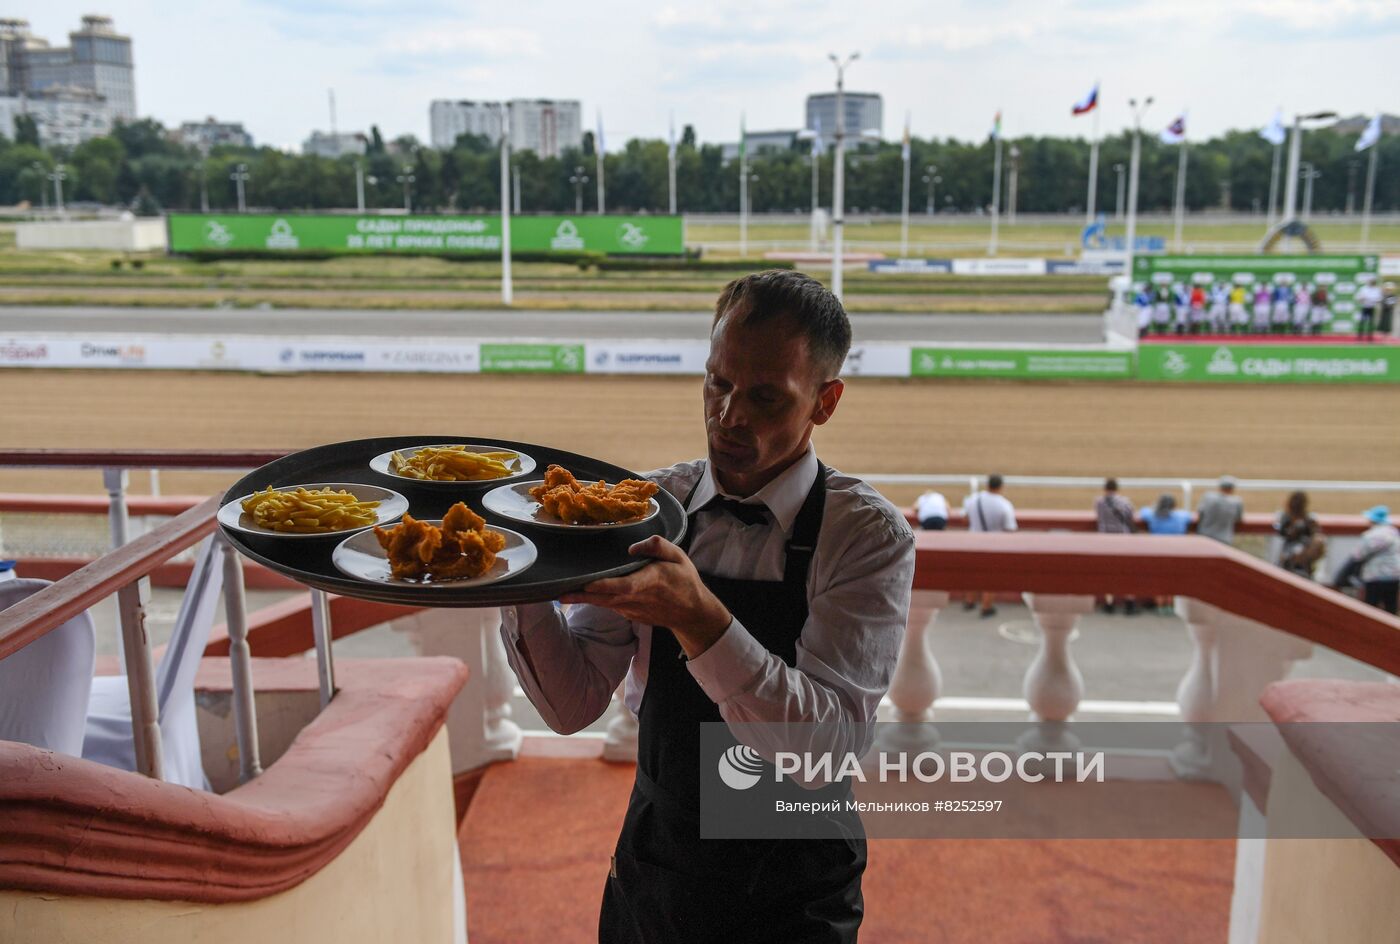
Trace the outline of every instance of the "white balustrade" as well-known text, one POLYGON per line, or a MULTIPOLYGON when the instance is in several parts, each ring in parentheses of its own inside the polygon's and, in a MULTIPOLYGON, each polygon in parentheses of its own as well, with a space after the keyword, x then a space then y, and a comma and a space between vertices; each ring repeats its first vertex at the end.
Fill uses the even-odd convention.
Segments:
POLYGON ((511 717, 511 701, 515 684, 500 637, 500 610, 495 608, 477 609, 432 608, 392 621, 393 630, 406 634, 421 656, 451 656, 465 662, 471 675, 449 709, 447 724, 454 774, 499 761, 517 758, 522 740, 521 730, 511 717))
POLYGON ((1170 763, 1179 776, 1190 779, 1207 779, 1234 785, 1238 778, 1235 762, 1218 724, 1269 720, 1258 702, 1266 686, 1287 676, 1292 663, 1310 657, 1313 648, 1310 642, 1191 598, 1176 597, 1174 610, 1184 621, 1193 643, 1192 661, 1178 688, 1177 702, 1187 727, 1184 741, 1176 748, 1170 763))
POLYGON ((1078 749, 1078 739, 1065 730, 1065 723, 1071 719, 1083 696, 1084 686, 1082 675, 1071 654, 1070 643, 1080 617, 1094 610, 1094 598, 1089 596, 1024 593, 1023 598, 1032 615, 1040 637, 1040 647, 1023 679, 1023 695, 1031 707, 1031 719, 1040 723, 1017 739, 1021 750, 1041 752, 1078 749))
POLYGON ((929 634, 939 614, 948 604, 950 596, 948 592, 915 590, 912 594, 906 629, 888 695, 894 707, 894 720, 900 724, 887 726, 881 742, 891 750, 917 750, 930 748, 938 742, 937 730, 931 723, 935 703, 942 688, 941 672, 929 646, 929 634))

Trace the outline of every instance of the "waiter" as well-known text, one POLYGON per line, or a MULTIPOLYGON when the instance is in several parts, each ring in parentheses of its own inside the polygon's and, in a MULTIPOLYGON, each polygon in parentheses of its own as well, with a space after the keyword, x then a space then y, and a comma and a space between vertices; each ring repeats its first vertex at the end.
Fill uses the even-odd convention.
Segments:
MULTIPOLYGON (((840 302, 816 280, 794 272, 768 271, 732 281, 717 300, 703 390, 708 456, 647 475, 682 502, 689 528, 679 547, 655 535, 630 548, 653 563, 625 577, 599 580, 560 600, 575 605, 566 616, 554 603, 505 609, 501 627, 510 662, 529 698, 553 730, 572 734, 598 719, 625 678, 625 702, 640 718, 637 776, 604 891, 599 936, 602 942, 853 942, 863 914, 860 880, 865 866, 865 839, 704 840, 698 834, 700 725, 709 721, 771 732, 784 722, 804 724, 804 751, 863 754, 870 746, 877 707, 890 685, 907 617, 914 563, 913 533, 901 514, 871 487, 822 464, 811 445, 812 430, 832 419, 845 388, 838 376, 850 346, 851 324, 840 302)), ((771 759, 772 744, 749 744, 771 759)))

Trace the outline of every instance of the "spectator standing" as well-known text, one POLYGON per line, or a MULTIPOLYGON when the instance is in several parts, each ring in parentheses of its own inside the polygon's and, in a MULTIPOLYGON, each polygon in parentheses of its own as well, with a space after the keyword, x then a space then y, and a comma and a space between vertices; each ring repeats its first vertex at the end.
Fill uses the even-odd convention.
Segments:
MULTIPOLYGON (((1099 533, 1118 534, 1129 534, 1135 530, 1134 520, 1135 510, 1133 503, 1119 493, 1117 478, 1110 477, 1105 480, 1103 494, 1096 499, 1095 504, 1096 527, 1099 533)), ((1103 611, 1109 613, 1114 612, 1116 601, 1113 596, 1107 595, 1099 599, 1098 603, 1103 611)), ((1136 615, 1137 611, 1136 601, 1126 597, 1123 601, 1125 615, 1136 615)))
POLYGON ((1285 507, 1279 514, 1273 527, 1282 539, 1277 564, 1287 571, 1309 579, 1313 578, 1314 568, 1325 552, 1326 543, 1316 518, 1309 513, 1307 494, 1301 491, 1294 491, 1288 498, 1285 507))
MULTIPOLYGON (((1001 532, 1014 532, 1018 528, 1012 503, 1001 494, 1004 479, 998 474, 993 474, 988 477, 986 489, 968 496, 963 505, 969 531, 990 533, 1001 532)), ((980 596, 982 618, 993 616, 996 612, 992 593, 983 591, 980 596)), ((971 610, 977 607, 977 594, 969 592, 964 601, 964 610, 971 610)))
POLYGON ((944 495, 936 491, 928 491, 918 497, 915 508, 917 518, 922 529, 942 531, 946 528, 948 513, 948 504, 944 495))
POLYGON ((1388 336, 1392 334, 1394 329, 1394 318, 1397 301, 1397 291, 1395 283, 1385 282, 1380 305, 1379 330, 1382 336, 1388 336))
POLYGON ((1197 510, 1196 532, 1227 544, 1232 544, 1236 527, 1243 518, 1243 504, 1241 499, 1234 494, 1236 481, 1232 476, 1224 476, 1219 480, 1218 491, 1209 492, 1202 500, 1197 510))
POLYGON ((1314 288, 1311 299, 1310 334, 1319 335, 1331 320, 1330 301, 1326 287, 1319 282, 1314 288))
POLYGON ((1359 567, 1359 576, 1363 586, 1365 602, 1396 615, 1400 594, 1400 532, 1389 522, 1389 509, 1385 506, 1374 506, 1362 514, 1373 525, 1363 535, 1349 562, 1352 567, 1359 567))
MULTIPOLYGON (((1162 494, 1152 509, 1143 508, 1141 516, 1142 523, 1149 532, 1155 535, 1186 535, 1191 523, 1191 515, 1188 511, 1176 509, 1176 499, 1170 494, 1162 494)), ((1155 597, 1154 603, 1160 615, 1172 615, 1172 600, 1170 596, 1155 597)))
POLYGON ((1359 311, 1356 335, 1358 340, 1374 340, 1374 333, 1377 308, 1383 300, 1381 289, 1377 286, 1374 277, 1370 279, 1356 291, 1355 302, 1359 311))

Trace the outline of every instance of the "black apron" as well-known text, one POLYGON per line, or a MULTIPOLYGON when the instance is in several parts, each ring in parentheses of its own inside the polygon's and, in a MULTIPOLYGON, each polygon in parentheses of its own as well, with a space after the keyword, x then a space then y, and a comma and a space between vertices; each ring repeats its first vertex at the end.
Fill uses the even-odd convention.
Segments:
MULTIPOLYGON (((699 762, 701 722, 722 722, 719 710, 689 673, 678 641, 670 630, 658 626, 652 630, 647 681, 639 714, 639 743, 636 779, 604 894, 598 937, 605 944, 678 944, 707 942, 793 944, 854 942, 863 913, 861 878, 866 862, 866 843, 857 820, 848 839, 744 840, 699 839, 699 762)), ((806 579, 821 525, 825 499, 826 468, 818 462, 817 477, 802 506, 785 549, 784 578, 780 581, 743 580, 701 573, 702 581, 757 640, 791 667, 795 663, 796 644, 808 614, 806 579)), ((680 547, 690 547, 691 527, 680 547)))

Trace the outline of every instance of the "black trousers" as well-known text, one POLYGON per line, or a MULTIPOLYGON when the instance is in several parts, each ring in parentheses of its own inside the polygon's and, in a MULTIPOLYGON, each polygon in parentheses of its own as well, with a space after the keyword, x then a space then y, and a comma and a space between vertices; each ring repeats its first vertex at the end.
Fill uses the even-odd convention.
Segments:
POLYGON ((1397 614, 1397 609, 1400 605, 1400 579, 1366 581, 1364 584, 1364 599, 1367 604, 1380 608, 1392 614, 1397 614))

